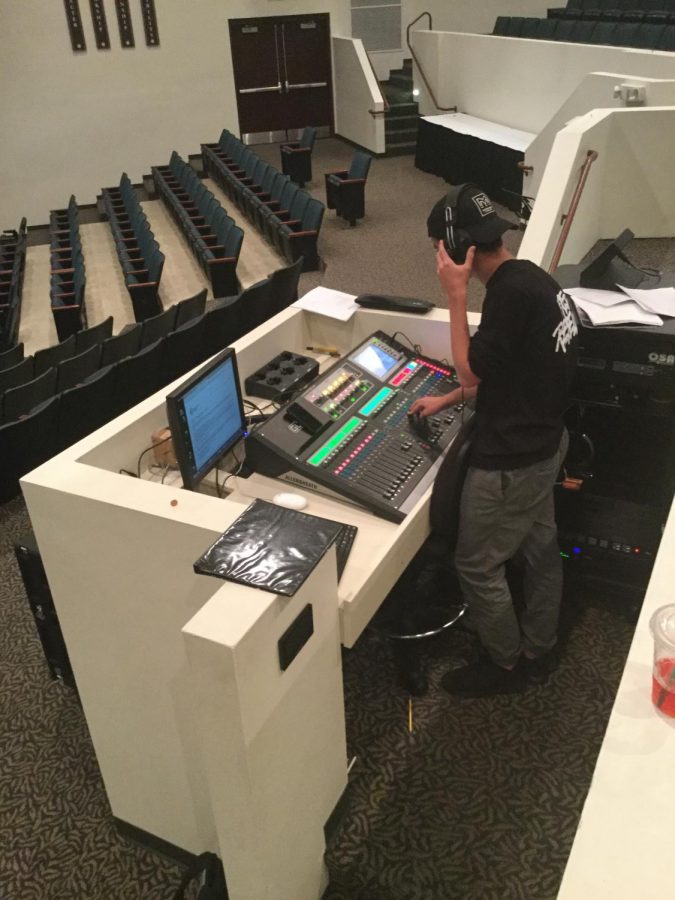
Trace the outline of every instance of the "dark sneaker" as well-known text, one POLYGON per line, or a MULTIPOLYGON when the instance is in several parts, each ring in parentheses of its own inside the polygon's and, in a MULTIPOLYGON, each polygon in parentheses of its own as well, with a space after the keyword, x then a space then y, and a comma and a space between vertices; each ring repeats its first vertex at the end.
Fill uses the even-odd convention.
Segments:
POLYGON ((518 665, 512 670, 506 669, 489 660, 483 660, 449 671, 441 680, 441 687, 450 694, 474 698, 494 695, 518 693, 524 690, 527 685, 518 665))
POLYGON ((525 678, 533 684, 542 684, 546 682, 550 674, 557 668, 558 662, 557 656, 553 650, 539 657, 529 658, 523 654, 520 659, 518 666, 525 678))

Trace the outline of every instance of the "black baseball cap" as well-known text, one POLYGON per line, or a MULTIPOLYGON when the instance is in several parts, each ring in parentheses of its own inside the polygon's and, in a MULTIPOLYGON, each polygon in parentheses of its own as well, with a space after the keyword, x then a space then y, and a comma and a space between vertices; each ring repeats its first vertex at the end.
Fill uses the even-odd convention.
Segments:
MULTIPOLYGON (((456 208, 454 226, 467 232, 470 238, 478 244, 489 243, 496 240, 507 230, 517 228, 516 224, 497 215, 491 200, 483 190, 472 184, 467 184, 461 188, 456 208)), ((443 240, 445 236, 445 209, 447 202, 447 196, 443 196, 433 207, 427 221, 428 235, 437 240, 443 240)))

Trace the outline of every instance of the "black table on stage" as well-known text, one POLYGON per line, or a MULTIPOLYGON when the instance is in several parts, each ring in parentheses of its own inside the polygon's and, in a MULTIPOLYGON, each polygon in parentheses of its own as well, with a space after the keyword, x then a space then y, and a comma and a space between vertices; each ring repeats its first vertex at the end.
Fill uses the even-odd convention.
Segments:
POLYGON ((493 199, 511 208, 518 208, 518 199, 502 192, 509 191, 520 196, 523 191, 523 175, 517 164, 524 160, 524 153, 486 140, 454 131, 447 127, 420 118, 415 163, 418 169, 438 176, 453 185, 469 182, 477 184, 493 199))

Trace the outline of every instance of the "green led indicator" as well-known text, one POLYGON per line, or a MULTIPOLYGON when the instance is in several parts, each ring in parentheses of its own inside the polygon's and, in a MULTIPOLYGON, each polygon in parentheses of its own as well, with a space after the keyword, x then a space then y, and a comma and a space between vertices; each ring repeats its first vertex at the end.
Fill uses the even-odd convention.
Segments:
POLYGON ((368 416, 373 412, 376 407, 393 393, 392 388, 385 387, 380 390, 373 398, 362 407, 359 411, 363 416, 368 416))
POLYGON ((353 417, 325 444, 321 447, 309 458, 308 463, 314 466, 320 465, 331 452, 343 441, 348 437, 362 424, 359 418, 353 417))

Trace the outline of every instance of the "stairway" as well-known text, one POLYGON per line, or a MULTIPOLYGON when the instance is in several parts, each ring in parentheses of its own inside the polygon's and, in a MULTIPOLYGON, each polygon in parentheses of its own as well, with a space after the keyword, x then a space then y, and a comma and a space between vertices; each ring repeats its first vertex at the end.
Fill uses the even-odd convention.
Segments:
POLYGON ((405 59, 401 69, 391 71, 388 82, 380 82, 381 90, 390 107, 385 114, 385 156, 392 156, 414 154, 416 149, 419 113, 418 104, 413 98, 412 59, 405 59))

